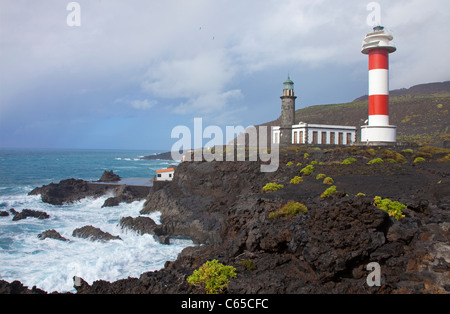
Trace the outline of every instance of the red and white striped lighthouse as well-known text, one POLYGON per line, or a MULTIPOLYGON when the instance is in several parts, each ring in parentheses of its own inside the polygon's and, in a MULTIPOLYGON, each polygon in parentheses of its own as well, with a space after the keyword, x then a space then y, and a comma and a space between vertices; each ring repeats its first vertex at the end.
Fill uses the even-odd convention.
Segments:
POLYGON ((393 38, 392 34, 381 26, 376 26, 371 33, 367 34, 364 40, 361 53, 369 55, 369 116, 367 125, 361 127, 361 142, 372 143, 370 144, 396 143, 396 126, 389 125, 389 54, 395 52, 396 48, 393 42, 393 38))

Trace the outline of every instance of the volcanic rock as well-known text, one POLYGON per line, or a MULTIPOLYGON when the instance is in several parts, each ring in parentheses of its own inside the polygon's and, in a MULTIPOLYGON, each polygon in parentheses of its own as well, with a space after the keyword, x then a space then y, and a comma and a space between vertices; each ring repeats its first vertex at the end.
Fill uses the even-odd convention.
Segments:
POLYGON ((69 240, 61 236, 56 230, 52 229, 51 230, 47 230, 39 234, 38 237, 41 240, 48 238, 54 239, 62 241, 69 241, 69 240))
POLYGON ((107 190, 111 189, 110 187, 105 185, 99 184, 90 184, 86 181, 79 179, 78 180, 71 178, 73 179, 61 180, 58 184, 52 183, 33 189, 28 195, 41 195, 42 201, 54 205, 62 205, 67 202, 71 202, 76 201, 89 196, 97 197, 101 196, 105 194, 107 190))
POLYGON ((149 234, 153 235, 155 239, 162 244, 170 244, 170 238, 168 234, 164 230, 163 225, 158 225, 149 217, 140 216, 135 218, 131 217, 125 217, 121 218, 120 222, 120 226, 124 229, 125 228, 136 231, 140 234, 149 234))
POLYGON ((16 211, 13 209, 11 209, 10 212, 13 213, 14 216, 12 220, 15 221, 17 221, 28 218, 28 217, 32 217, 40 219, 47 219, 51 217, 46 213, 41 211, 37 211, 28 209, 23 209, 20 213, 16 211))
POLYGON ((78 228, 73 231, 72 236, 81 238, 85 238, 89 239, 93 241, 105 241, 114 240, 118 239, 121 240, 120 236, 114 236, 109 233, 105 232, 98 228, 97 228, 90 225, 89 226, 85 226, 81 228, 78 228))
POLYGON ((121 177, 118 175, 113 173, 113 170, 109 171, 104 171, 104 172, 101 177, 98 181, 99 182, 116 182, 121 180, 121 177))

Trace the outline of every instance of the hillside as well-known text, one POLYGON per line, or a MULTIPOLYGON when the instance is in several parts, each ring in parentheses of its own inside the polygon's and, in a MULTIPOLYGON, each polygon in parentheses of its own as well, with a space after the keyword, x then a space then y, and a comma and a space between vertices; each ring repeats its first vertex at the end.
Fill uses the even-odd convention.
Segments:
MULTIPOLYGON (((419 144, 427 144, 442 145, 445 140, 450 140, 450 132, 449 128, 450 122, 450 81, 439 83, 433 83, 417 85, 407 89, 402 89, 390 91, 390 123, 397 126, 397 137, 399 142, 415 142, 419 144)), ((312 106, 300 109, 296 111, 296 122, 302 121, 308 123, 361 126, 368 117, 368 103, 367 96, 362 96, 349 103, 321 105, 312 106)), ((278 120, 279 119, 263 124, 264 125, 278 125, 278 120)))

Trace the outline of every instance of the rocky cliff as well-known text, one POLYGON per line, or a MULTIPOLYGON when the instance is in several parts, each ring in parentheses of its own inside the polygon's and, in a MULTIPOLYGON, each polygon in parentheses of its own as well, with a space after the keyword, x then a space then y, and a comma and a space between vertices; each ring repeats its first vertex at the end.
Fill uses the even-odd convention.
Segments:
POLYGON ((90 286, 84 282, 78 289, 78 293, 189 293, 197 291, 186 282, 187 276, 208 260, 216 259, 237 269, 237 278, 230 281, 227 293, 448 293, 450 289, 450 248, 449 244, 450 208, 449 170, 447 158, 450 151, 425 148, 411 150, 367 148, 321 148, 293 147, 281 153, 280 169, 273 173, 261 173, 259 162, 200 162, 182 163, 178 168, 173 182, 158 189, 149 196, 142 215, 157 210, 162 212, 161 221, 165 232, 174 236, 186 236, 203 245, 185 249, 174 262, 167 262, 165 268, 159 271, 144 273, 138 278, 109 282, 99 281, 90 286), (374 205, 374 196, 388 197, 407 205, 403 218, 397 220, 374 205), (289 201, 300 202, 308 207, 307 214, 271 219, 270 213, 278 210, 289 201), (365 283, 369 273, 366 268, 372 261, 381 265, 381 286, 370 287, 365 283), (319 173, 332 177, 339 192, 328 198, 321 198, 321 194, 328 186, 316 178, 319 173), (292 178, 300 175, 300 169, 309 164, 314 164, 315 171, 298 184, 289 184, 292 178), (263 193, 261 187, 270 182, 281 184, 285 187, 275 192, 263 193), (428 161, 424 163, 413 163, 418 156, 426 156, 428 161), (384 163, 367 165, 368 161, 381 157, 384 163), (356 160, 350 165, 341 165, 342 161, 350 157, 356 160))
MULTIPOLYGON (((293 146, 280 152, 280 167, 275 173, 261 173, 259 162, 187 162, 180 164, 172 182, 154 188, 141 212, 142 216, 156 210, 161 211, 161 225, 157 228, 163 235, 188 237, 203 245, 186 248, 174 262, 167 262, 162 270, 144 273, 138 278, 131 278, 113 282, 97 281, 90 285, 78 278, 77 293, 194 293, 199 291, 187 283, 186 278, 206 261, 216 259, 237 269, 237 278, 231 280, 226 293, 450 293, 450 232, 450 173, 448 165, 450 151, 431 147, 396 148, 340 147, 317 147, 293 146), (408 207, 402 211, 404 216, 399 221, 374 205, 374 196, 379 196, 403 203, 408 207), (308 211, 302 215, 288 215, 274 219, 270 214, 279 210, 291 201, 303 203, 308 211), (366 282, 368 274, 367 265, 374 262, 381 266, 381 285, 369 287, 366 282), (332 178, 338 192, 326 197, 320 195, 329 187, 318 173, 332 178), (261 190, 268 182, 284 185, 279 191, 265 193, 261 190), (314 168, 310 175, 300 172, 307 164, 314 168), (297 184, 290 183, 295 176, 302 176, 302 181, 297 184), (378 159, 384 162, 367 164, 372 160, 378 159), (419 157, 424 158, 426 162, 417 162, 419 157), (350 164, 341 164, 346 158, 350 164)), ((146 219, 126 219, 129 228, 146 229, 146 219)), ((156 227, 150 220, 148 228, 156 227)))

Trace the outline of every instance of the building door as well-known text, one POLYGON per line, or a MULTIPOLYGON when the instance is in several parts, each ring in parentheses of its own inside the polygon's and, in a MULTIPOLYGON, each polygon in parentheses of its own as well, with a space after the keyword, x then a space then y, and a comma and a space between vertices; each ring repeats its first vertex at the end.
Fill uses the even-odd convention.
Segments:
POLYGON ((298 132, 294 131, 294 144, 297 144, 298 142, 298 132))
POLYGON ((352 134, 351 133, 347 133, 347 143, 348 145, 352 143, 352 134))
POLYGON ((344 133, 340 132, 338 134, 338 145, 343 145, 343 134, 344 133))
POLYGON ((303 131, 300 131, 299 134, 300 134, 299 137, 299 143, 302 144, 304 143, 304 138, 303 131))
POLYGON ((318 133, 317 131, 313 131, 313 139, 312 143, 315 144, 319 143, 318 142, 318 133))
POLYGON ((330 144, 334 145, 335 143, 336 145, 335 140, 335 132, 330 132, 330 144))
POLYGON ((322 135, 321 138, 321 144, 327 144, 327 134, 326 132, 322 132, 321 135, 322 135))

